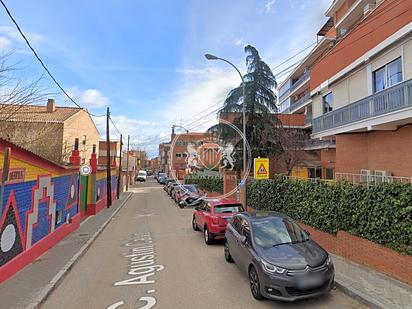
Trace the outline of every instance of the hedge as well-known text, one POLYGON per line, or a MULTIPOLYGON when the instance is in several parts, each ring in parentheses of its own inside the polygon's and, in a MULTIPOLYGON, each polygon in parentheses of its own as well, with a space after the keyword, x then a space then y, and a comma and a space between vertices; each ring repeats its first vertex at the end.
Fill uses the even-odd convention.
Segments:
POLYGON ((185 183, 188 184, 197 184, 200 189, 209 191, 210 192, 214 191, 223 194, 223 178, 221 177, 203 176, 201 177, 194 174, 190 174, 192 175, 186 175, 185 179, 185 183))
POLYGON ((314 183, 303 180, 292 180, 280 175, 271 180, 249 181, 247 189, 247 199, 248 205, 257 210, 270 210, 285 213, 293 218, 320 230, 335 234, 339 229, 388 247, 405 254, 412 255, 412 186, 399 183, 382 184, 371 188, 357 187, 344 183, 327 184, 321 183, 314 183))

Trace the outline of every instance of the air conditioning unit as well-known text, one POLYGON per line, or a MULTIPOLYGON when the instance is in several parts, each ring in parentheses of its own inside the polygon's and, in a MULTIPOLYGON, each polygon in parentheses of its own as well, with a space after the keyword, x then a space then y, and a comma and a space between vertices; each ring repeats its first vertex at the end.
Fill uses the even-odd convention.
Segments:
POLYGON ((375 179, 376 183, 381 183, 386 182, 387 178, 393 175, 392 174, 392 173, 387 171, 379 170, 375 170, 375 179))
POLYGON ((364 169, 360 170, 360 183, 368 183, 372 181, 373 183, 373 171, 364 169))
POLYGON ((370 4, 366 4, 364 8, 364 16, 368 15, 375 7, 375 4, 373 3, 368 3, 370 4))

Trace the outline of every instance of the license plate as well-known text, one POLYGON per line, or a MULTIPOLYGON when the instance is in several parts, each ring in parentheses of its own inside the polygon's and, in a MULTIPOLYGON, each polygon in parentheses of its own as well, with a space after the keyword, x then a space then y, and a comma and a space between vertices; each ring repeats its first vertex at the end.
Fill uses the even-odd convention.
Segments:
POLYGON ((322 278, 318 276, 309 276, 307 277, 299 278, 296 284, 297 288, 302 289, 306 289, 315 288, 321 285, 322 283, 322 278))

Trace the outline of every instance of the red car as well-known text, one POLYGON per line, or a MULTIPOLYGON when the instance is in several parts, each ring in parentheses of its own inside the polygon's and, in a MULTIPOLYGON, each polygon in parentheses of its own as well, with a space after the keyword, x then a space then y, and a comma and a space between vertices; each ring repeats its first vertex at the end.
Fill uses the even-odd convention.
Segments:
POLYGON ((215 239, 224 239, 227 225, 227 222, 236 214, 245 210, 239 201, 232 199, 217 199, 215 200, 203 201, 200 206, 196 207, 193 215, 192 224, 193 230, 197 231, 201 230, 203 232, 205 243, 209 245, 212 244, 215 239))

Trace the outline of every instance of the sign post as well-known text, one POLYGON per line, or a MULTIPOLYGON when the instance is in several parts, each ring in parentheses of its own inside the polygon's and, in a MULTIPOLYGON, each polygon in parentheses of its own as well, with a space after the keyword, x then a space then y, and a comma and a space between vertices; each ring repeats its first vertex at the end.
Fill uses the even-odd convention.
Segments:
POLYGON ((254 161, 254 178, 257 179, 269 179, 269 159, 267 158, 255 158, 254 161))

